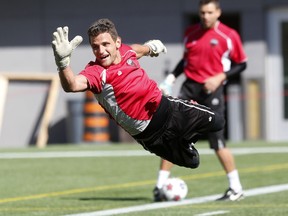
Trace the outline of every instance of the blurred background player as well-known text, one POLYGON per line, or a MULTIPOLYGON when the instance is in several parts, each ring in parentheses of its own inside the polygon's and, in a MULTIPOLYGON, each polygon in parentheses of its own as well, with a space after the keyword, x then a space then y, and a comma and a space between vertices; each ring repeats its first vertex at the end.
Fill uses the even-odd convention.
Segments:
MULTIPOLYGON (((184 40, 185 51, 183 57, 172 72, 166 78, 160 85, 160 89, 166 94, 171 95, 173 84, 178 76, 184 71, 186 78, 180 90, 179 98, 190 100, 194 100, 199 103, 208 106, 224 117, 225 107, 223 85, 226 81, 245 70, 247 58, 242 45, 240 37, 236 31, 225 25, 218 20, 221 14, 220 2, 217 0, 200 0, 199 5, 199 11, 200 23, 188 27, 185 33, 184 40)), ((215 152, 227 175, 229 186, 222 197, 217 200, 230 200, 234 201, 243 198, 243 192, 233 155, 227 147, 224 138, 224 129, 220 131, 208 134, 208 138, 210 146, 215 152)), ((165 181, 169 176, 173 164, 167 161, 162 159, 160 165, 156 186, 153 191, 154 201, 163 201, 163 197, 160 191, 160 189, 165 181)))

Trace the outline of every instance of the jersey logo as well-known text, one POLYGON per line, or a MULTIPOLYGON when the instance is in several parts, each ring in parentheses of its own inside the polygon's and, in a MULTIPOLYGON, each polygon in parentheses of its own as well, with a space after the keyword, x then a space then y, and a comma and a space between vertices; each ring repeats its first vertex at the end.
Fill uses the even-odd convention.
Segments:
POLYGON ((137 67, 136 64, 132 61, 134 60, 129 59, 125 62, 129 65, 132 66, 137 67))
POLYGON ((213 46, 219 45, 217 44, 219 43, 217 39, 211 39, 210 44, 213 46))

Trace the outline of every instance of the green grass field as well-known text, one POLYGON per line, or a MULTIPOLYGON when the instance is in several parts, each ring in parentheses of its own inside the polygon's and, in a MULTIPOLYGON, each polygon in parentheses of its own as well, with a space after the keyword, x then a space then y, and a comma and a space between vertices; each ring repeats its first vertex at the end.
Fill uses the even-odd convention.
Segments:
MULTIPOLYGON (((159 158, 146 152, 137 144, 81 144, 79 145, 61 145, 49 146, 44 149, 29 148, 21 149, 0 149, 0 167, 1 171, 0 186, 0 215, 47 216, 76 214, 145 205, 152 204, 152 193, 156 180, 159 164, 159 158), (86 153, 108 153, 104 156, 87 156, 86 153), (124 153, 144 153, 144 155, 128 156, 124 153), (113 152, 117 156, 108 156, 113 152), (75 154, 69 156, 63 153, 75 154), (47 157, 50 155, 54 156, 60 154, 56 157, 47 157)), ((159 208, 152 210, 120 214, 129 216, 156 215, 170 216, 179 215, 203 215, 208 212, 220 215, 254 216, 263 215, 288 215, 288 190, 272 193, 252 196, 248 196, 239 202, 218 202, 214 201, 171 207, 159 208)), ((260 150, 269 147, 277 149, 287 149, 276 153, 234 154, 244 190, 275 185, 287 184, 288 170, 287 143, 266 143, 258 142, 228 143, 231 149, 245 149, 256 148, 260 150)), ((222 194, 228 187, 225 174, 215 156, 211 150, 211 154, 202 154, 200 167, 194 170, 173 166, 172 175, 184 179, 190 189, 186 199, 222 194)), ((195 146, 201 151, 208 152, 208 146, 206 142, 200 142, 195 146)))

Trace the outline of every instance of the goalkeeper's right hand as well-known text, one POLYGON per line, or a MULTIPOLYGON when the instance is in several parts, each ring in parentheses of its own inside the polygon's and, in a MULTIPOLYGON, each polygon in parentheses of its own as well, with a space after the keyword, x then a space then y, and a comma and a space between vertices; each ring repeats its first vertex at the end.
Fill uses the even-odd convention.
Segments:
POLYGON ((73 51, 83 40, 82 36, 77 36, 69 42, 68 38, 68 34, 69 30, 67 26, 63 27, 58 27, 56 32, 53 33, 53 37, 52 46, 55 58, 56 65, 57 65, 60 70, 65 69, 70 63, 70 58, 73 51))
POLYGON ((176 79, 176 78, 173 74, 169 74, 165 79, 159 86, 159 87, 163 94, 168 96, 171 95, 172 95, 172 88, 174 83, 176 79))
POLYGON ((166 54, 167 53, 167 49, 163 43, 159 40, 150 40, 146 42, 145 41, 144 45, 148 46, 150 51, 148 55, 151 57, 158 57, 161 52, 162 54, 162 52, 166 54))

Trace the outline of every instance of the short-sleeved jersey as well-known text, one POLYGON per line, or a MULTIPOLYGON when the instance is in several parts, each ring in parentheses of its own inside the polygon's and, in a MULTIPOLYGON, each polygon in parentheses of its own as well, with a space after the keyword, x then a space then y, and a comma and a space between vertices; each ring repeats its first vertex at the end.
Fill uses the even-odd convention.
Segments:
POLYGON ((140 66, 135 53, 129 45, 122 44, 120 48, 121 60, 119 64, 112 65, 107 68, 101 66, 96 62, 89 62, 85 69, 79 73, 83 75, 88 79, 89 88, 94 94, 99 103, 112 118, 131 135, 142 133, 149 123, 161 100, 162 94, 155 81, 151 80, 146 73, 140 66))
POLYGON ((236 63, 244 63, 247 59, 246 55, 243 49, 242 43, 239 34, 235 30, 225 25, 218 20, 214 28, 206 29, 202 28, 200 24, 192 25, 185 31, 184 42, 185 49, 184 56, 185 63, 184 64, 184 70, 185 74, 188 78, 193 80, 199 83, 203 83, 209 77, 229 70, 231 65, 231 60, 236 63))

